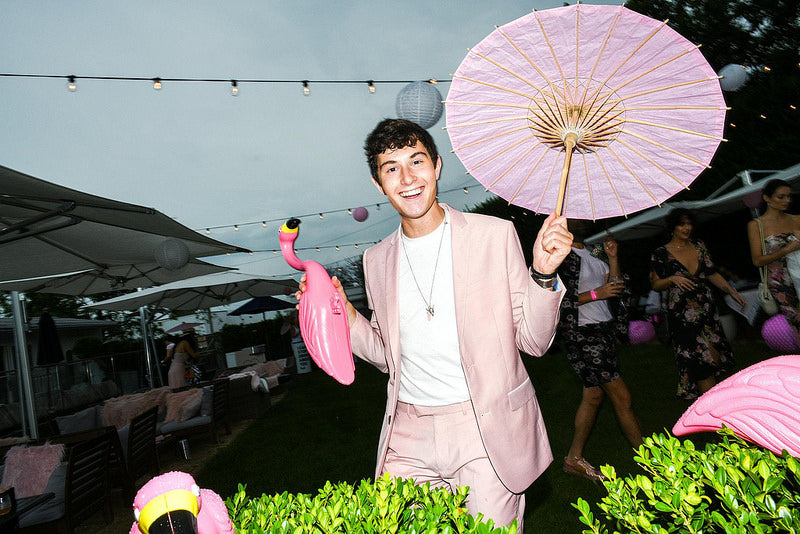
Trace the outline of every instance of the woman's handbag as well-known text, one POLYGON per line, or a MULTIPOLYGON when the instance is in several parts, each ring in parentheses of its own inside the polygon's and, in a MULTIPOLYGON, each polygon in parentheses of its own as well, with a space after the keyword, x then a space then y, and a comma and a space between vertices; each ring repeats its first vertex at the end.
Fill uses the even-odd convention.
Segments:
MULTIPOLYGON (((779 307, 771 293, 767 281, 767 270, 766 265, 759 268, 759 272, 761 280, 758 286, 758 297, 762 310, 770 316, 777 314, 779 311, 779 307)), ((766 255, 766 247, 764 238, 763 227, 759 217, 756 220, 758 224, 761 242, 762 255, 766 255)))

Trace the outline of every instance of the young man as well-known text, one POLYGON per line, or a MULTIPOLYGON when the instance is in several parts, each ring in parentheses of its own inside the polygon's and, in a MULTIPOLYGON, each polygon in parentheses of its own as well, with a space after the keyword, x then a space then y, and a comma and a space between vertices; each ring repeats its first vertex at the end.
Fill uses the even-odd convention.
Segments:
POLYGON ((517 519, 521 532, 525 490, 553 459, 533 387, 517 349, 541 357, 553 341, 563 289, 558 288, 556 270, 573 243, 564 218, 547 217, 535 241, 531 271, 525 264, 519 240, 511 222, 481 215, 462 213, 435 201, 442 163, 430 133, 410 121, 388 119, 381 122, 366 139, 365 149, 374 184, 400 215, 400 229, 363 254, 367 297, 373 316, 368 320, 347 303, 353 353, 389 374, 385 416, 378 449, 376 476, 385 473, 440 487, 470 486, 467 508, 504 525, 517 519))

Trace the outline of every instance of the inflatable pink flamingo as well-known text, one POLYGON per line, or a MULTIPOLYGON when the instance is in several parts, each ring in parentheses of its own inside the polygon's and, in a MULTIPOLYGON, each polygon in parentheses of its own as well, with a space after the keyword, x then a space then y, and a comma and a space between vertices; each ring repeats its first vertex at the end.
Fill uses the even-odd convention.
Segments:
POLYGON ((780 456, 785 448, 793 457, 800 457, 800 355, 786 355, 772 358, 750 366, 724 380, 699 397, 678 420, 671 431, 676 435, 705 431, 715 431, 724 425, 729 428, 738 436, 766 448, 780 456))
POLYGON ((128 534, 170 534, 178 532, 205 534, 234 534, 234 529, 228 514, 226 505, 219 495, 208 489, 200 489, 191 475, 177 470, 153 477, 136 493, 133 506, 135 520, 128 534))
POLYGON ((300 220, 292 217, 281 228, 279 234, 280 244, 283 255, 288 264, 295 269, 306 271, 306 289, 300 302, 298 318, 302 337, 308 351, 315 363, 324 371, 342 384, 349 385, 354 381, 354 364, 350 342, 348 317, 344 301, 322 265, 313 261, 302 261, 296 256, 293 245, 298 235, 300 220))

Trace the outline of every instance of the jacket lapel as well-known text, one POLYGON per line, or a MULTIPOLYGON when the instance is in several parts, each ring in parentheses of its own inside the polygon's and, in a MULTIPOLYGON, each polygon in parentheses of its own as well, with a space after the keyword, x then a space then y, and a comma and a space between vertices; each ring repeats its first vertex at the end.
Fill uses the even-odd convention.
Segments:
POLYGON ((399 293, 398 289, 399 285, 398 274, 399 246, 401 246, 400 228, 391 236, 391 245, 386 256, 385 275, 385 286, 386 298, 382 301, 387 303, 386 315, 387 319, 389 335, 389 346, 391 357, 390 365, 399 370, 400 353, 401 349, 400 344, 399 313, 399 293))
POLYGON ((470 274, 471 262, 469 262, 471 242, 468 238, 466 230, 467 223, 466 219, 461 212, 450 208, 446 204, 441 204, 447 209, 450 216, 454 294, 454 302, 459 342, 463 345, 464 322, 467 314, 467 300, 466 291, 470 274))

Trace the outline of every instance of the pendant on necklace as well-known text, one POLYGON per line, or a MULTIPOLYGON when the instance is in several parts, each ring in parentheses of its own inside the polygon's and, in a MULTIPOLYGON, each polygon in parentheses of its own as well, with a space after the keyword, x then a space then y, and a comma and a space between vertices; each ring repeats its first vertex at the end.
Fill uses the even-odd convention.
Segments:
POLYGON ((428 321, 432 320, 431 319, 434 315, 434 309, 433 305, 431 305, 426 307, 428 321))

